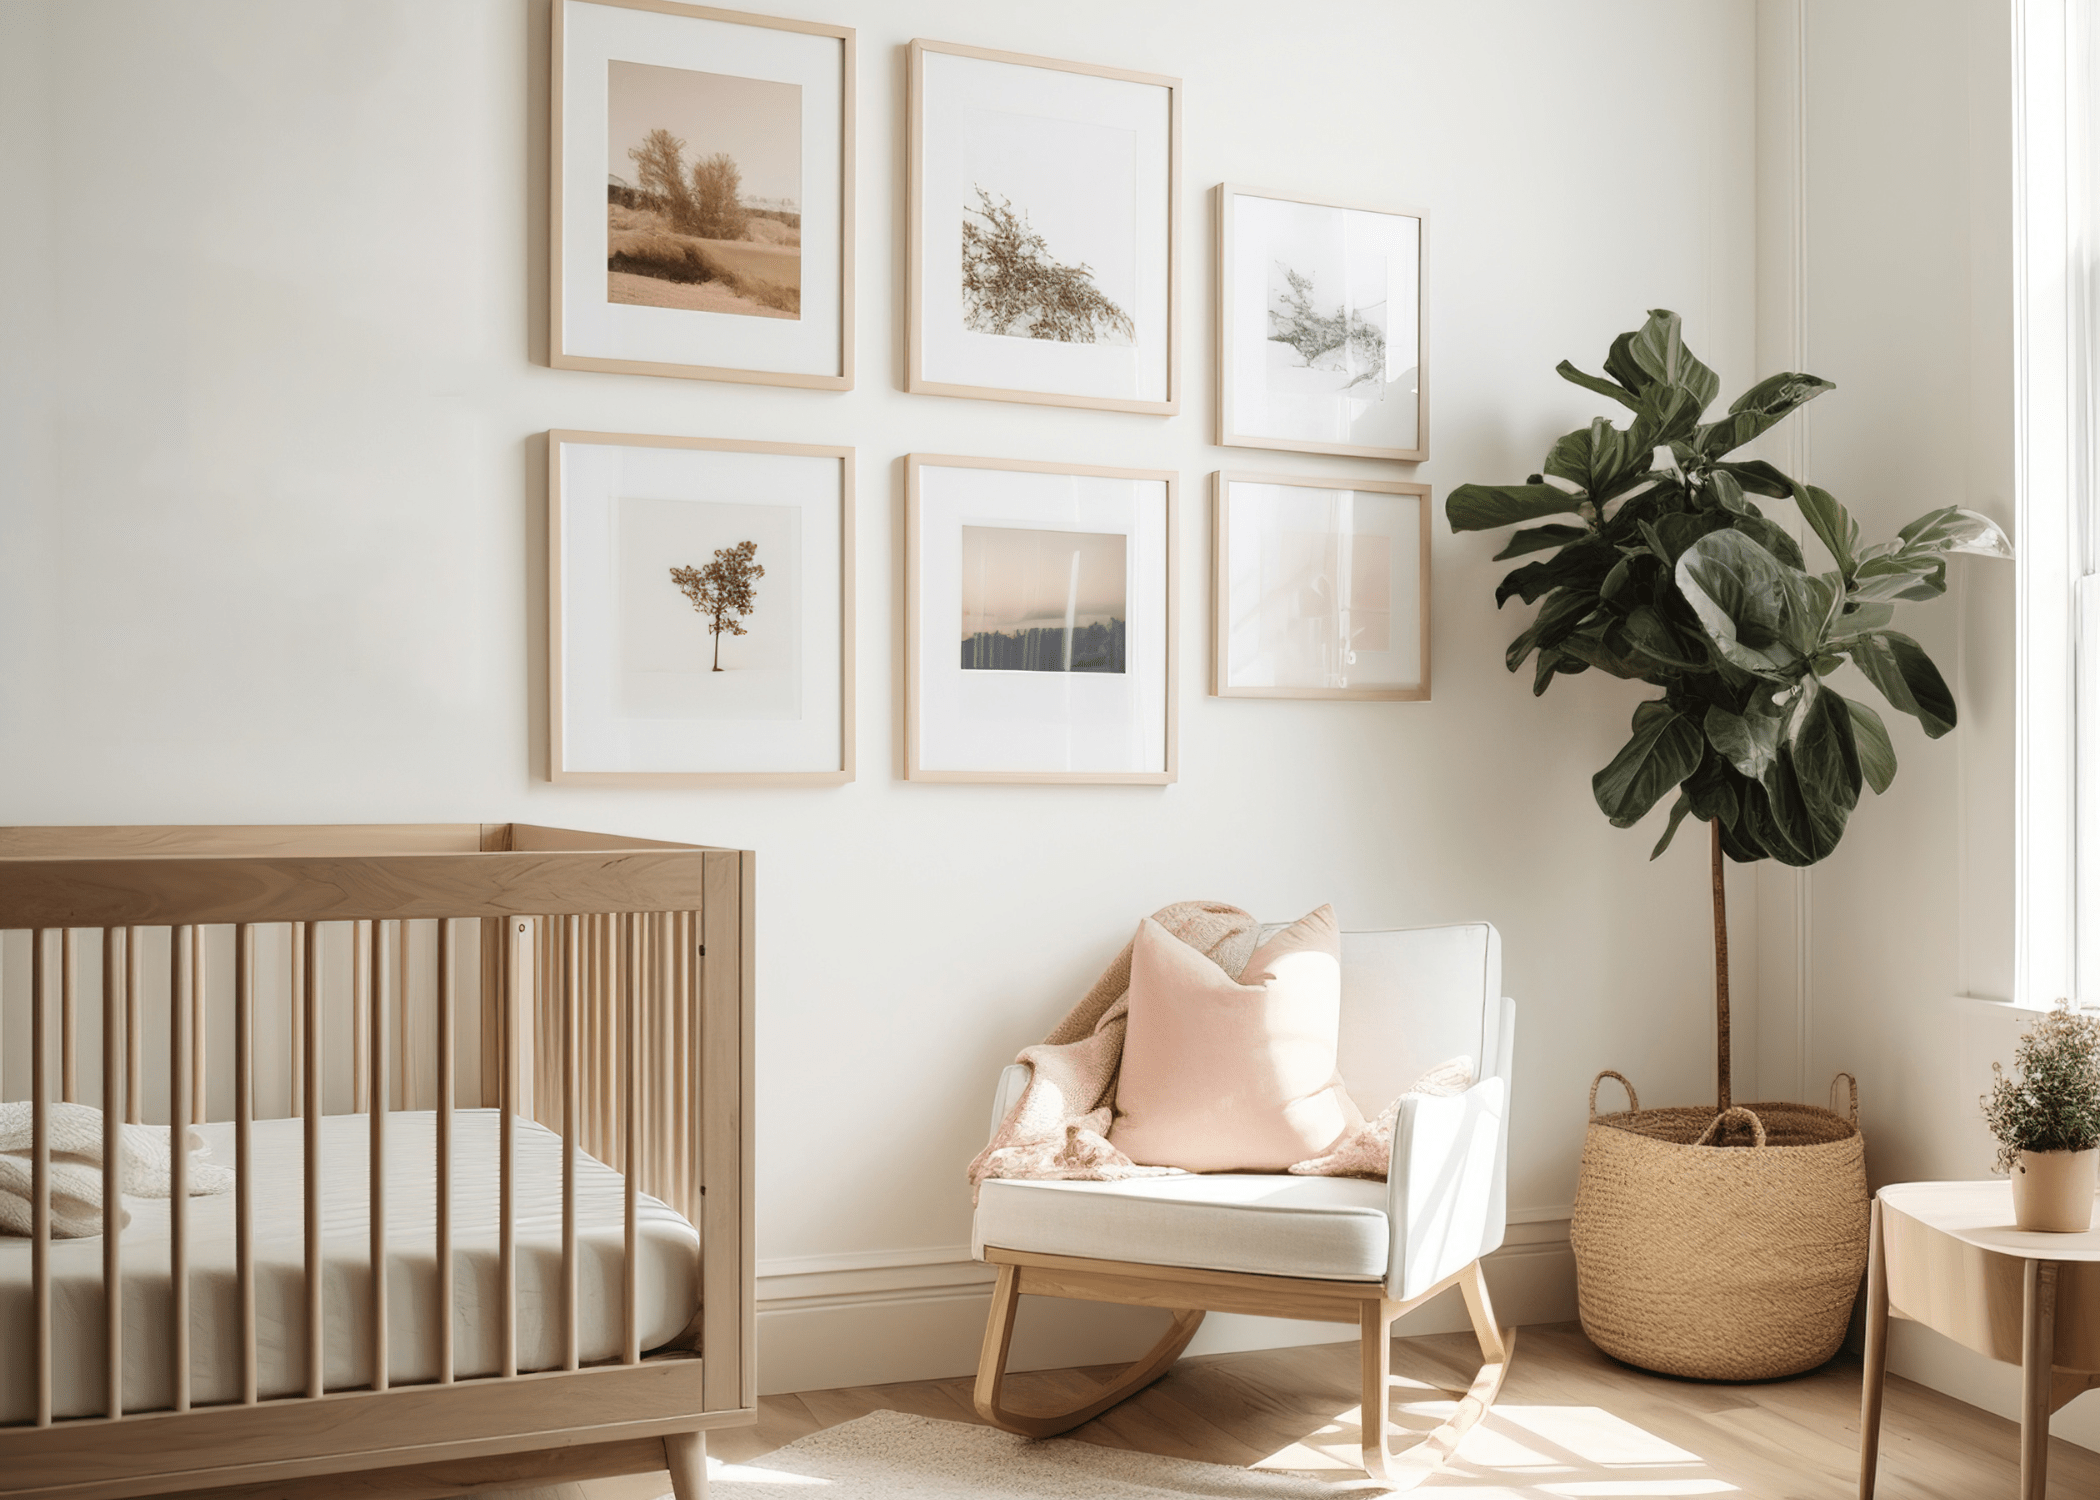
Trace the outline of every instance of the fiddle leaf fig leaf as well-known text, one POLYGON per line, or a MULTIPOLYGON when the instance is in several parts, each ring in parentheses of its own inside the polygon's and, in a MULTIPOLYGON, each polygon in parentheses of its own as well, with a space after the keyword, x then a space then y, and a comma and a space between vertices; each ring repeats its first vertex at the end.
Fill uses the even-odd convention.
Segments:
POLYGON ((1835 850, 1853 808, 1857 805, 1863 774, 1854 738, 1853 721, 1842 696, 1822 686, 1813 676, 1803 679, 1802 696, 1789 720, 1782 761, 1797 791, 1805 822, 1806 841, 1801 845, 1817 861, 1835 850))
POLYGON ((1939 671, 1915 639, 1893 631, 1874 631, 1855 638, 1849 645, 1853 661, 1894 708, 1917 717, 1929 738, 1938 738, 1956 726, 1956 710, 1952 695, 1939 671))
POLYGON ((1733 713, 1717 705, 1708 708, 1704 720, 1705 737, 1745 778, 1762 780, 1776 762, 1785 722, 1782 718, 1768 715, 1747 717, 1733 713))
POLYGON ((1605 374, 1637 395, 1654 380, 1633 356, 1632 348, 1636 335, 1633 331, 1617 335, 1611 346, 1604 362, 1605 374))
POLYGON ((1630 408, 1637 408, 1637 392, 1631 391, 1611 380, 1590 375, 1564 359, 1556 367, 1556 371, 1563 379, 1596 393, 1610 398, 1630 408))
POLYGON ((1804 577, 1738 530, 1717 531, 1694 542, 1677 560, 1675 576, 1680 592, 1693 608, 1706 633, 1724 658, 1753 673, 1781 676, 1808 654, 1792 643, 1804 634, 1802 620, 1811 610, 1804 577))
POLYGON ((1447 519, 1454 531, 1477 531, 1558 515, 1577 513, 1587 496, 1552 485, 1540 483, 1523 485, 1463 485, 1452 491, 1446 502, 1447 519))
POLYGON ((1691 797, 1681 790, 1670 811, 1666 828, 1651 852, 1651 861, 1661 855, 1668 847, 1685 817, 1692 807, 1691 797))
POLYGON ((1614 826, 1630 827, 1649 812, 1666 792, 1697 770, 1703 750, 1703 737, 1694 721, 1658 700, 1641 704, 1634 713, 1632 737, 1607 766, 1592 777, 1593 795, 1614 826))
POLYGON ((1679 387, 1691 394, 1700 412, 1719 394, 1719 377, 1683 346, 1680 316, 1666 309, 1653 309, 1643 327, 1632 338, 1628 351, 1635 364, 1654 382, 1679 387))
POLYGON ((1800 486, 1793 493, 1805 520, 1837 564, 1839 570, 1849 583, 1857 566, 1856 553, 1859 540, 1859 527, 1844 506, 1827 491, 1814 486, 1800 486))
POLYGON ((1712 465, 1715 473, 1727 473, 1736 479, 1746 491, 1772 498, 1788 498, 1793 492, 1793 482, 1774 466, 1762 460, 1720 463, 1712 465))
POLYGON ((1699 451, 1712 459, 1754 439, 1807 401, 1835 388, 1832 383, 1814 376, 1784 371, 1754 385, 1732 404, 1727 415, 1699 428, 1694 441, 1699 451))
POLYGON ((1996 522, 1978 512, 1960 507, 1948 507, 1927 514, 1910 523, 1899 532, 1900 551, 1908 553, 1916 551, 1963 552, 2010 560, 2014 555, 2009 538, 1996 522))
POLYGON ((1582 540, 1591 534, 1586 528, 1565 524, 1550 524, 1544 526, 1524 528, 1514 532, 1503 548, 1492 560, 1501 561, 1560 546, 1582 540))
POLYGON ((1851 717, 1860 766, 1866 782, 1877 795, 1885 793, 1896 775, 1896 758, 1886 726, 1874 708, 1847 697, 1845 703, 1851 717))

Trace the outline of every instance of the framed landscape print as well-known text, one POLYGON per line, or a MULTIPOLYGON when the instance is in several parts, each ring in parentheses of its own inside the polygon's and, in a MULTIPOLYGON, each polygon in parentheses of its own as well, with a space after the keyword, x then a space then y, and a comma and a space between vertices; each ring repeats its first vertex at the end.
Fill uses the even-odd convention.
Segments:
POLYGON ((853 779, 853 449, 554 430, 549 435, 548 623, 550 780, 617 784, 840 783, 853 779))
POLYGON ((1417 701, 1429 699, 1429 487, 1416 483, 1221 473, 1214 476, 1213 696, 1225 697, 1312 698, 1417 701))
POLYGON ((549 359, 554 367, 838 389, 852 386, 854 33, 852 29, 656 0, 553 0, 549 359))
POLYGON ((1316 202, 1224 184, 1218 188, 1218 442, 1223 445, 1413 461, 1427 459, 1426 302, 1426 215, 1420 212, 1316 202))
POLYGON ((910 48, 907 315, 907 389, 912 392, 1165 414, 1178 410, 1175 272, 1178 236, 1180 83, 1172 78, 917 39, 910 48))
POLYGON ((910 454, 906 461, 906 776, 921 781, 1161 784, 1175 780, 1174 510, 1177 475, 1167 472, 910 454))

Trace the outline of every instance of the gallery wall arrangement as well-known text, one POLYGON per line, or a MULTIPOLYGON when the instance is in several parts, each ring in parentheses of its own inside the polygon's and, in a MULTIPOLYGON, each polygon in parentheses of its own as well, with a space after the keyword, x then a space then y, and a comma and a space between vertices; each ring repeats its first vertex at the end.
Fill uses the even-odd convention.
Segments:
MULTIPOLYGON (((851 391, 854 372, 855 32, 847 27, 654 0, 556 0, 551 55, 549 363, 557 368, 851 391)), ((854 450, 825 444, 816 407, 803 443, 557 431, 548 434, 548 778, 610 785, 837 784, 854 778, 854 450)), ((1180 411, 1181 80, 1160 74, 920 38, 907 48, 903 389, 908 393, 1173 417, 1180 411)), ((1161 785, 1177 777, 1178 472, 1031 457, 908 455, 903 465, 903 778, 913 781, 1161 785)), ((1221 183, 1214 186, 1217 445, 1413 465, 1428 457, 1426 213, 1221 183)), ((1418 702, 1430 696, 1428 486, 1406 479, 1220 470, 1212 476, 1211 696, 1418 702)))

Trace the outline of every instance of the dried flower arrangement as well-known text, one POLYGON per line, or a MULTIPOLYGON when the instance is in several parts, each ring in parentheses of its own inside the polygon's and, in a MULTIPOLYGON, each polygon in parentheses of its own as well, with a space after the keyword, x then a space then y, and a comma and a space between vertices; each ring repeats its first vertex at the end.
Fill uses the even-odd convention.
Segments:
POLYGON ((2024 1033, 2014 1053, 2018 1080, 2007 1076, 2001 1063, 1993 1062, 1994 1084, 1981 1101, 1985 1120, 1999 1143, 1995 1171, 2010 1175, 2022 1151, 2082 1151, 2100 1147, 2100 1020, 2073 1011, 2062 1001, 2024 1033))

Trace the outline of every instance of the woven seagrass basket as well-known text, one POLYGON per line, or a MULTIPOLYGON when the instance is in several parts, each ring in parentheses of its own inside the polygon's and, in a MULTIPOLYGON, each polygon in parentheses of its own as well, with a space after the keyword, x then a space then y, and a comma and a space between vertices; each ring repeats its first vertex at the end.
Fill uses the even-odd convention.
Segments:
POLYGON ((1836 1112, 1837 1080, 1832 1083, 1831 1110, 1793 1103, 1758 1102, 1719 1114, 1712 1108, 1641 1109, 1630 1082, 1608 1069, 1591 1086, 1589 1119, 1571 1228, 1581 1325, 1594 1344, 1618 1360, 1660 1373, 1724 1381, 1771 1379, 1813 1369, 1839 1351, 1866 1265, 1869 1205, 1855 1080, 1840 1074, 1851 1087, 1849 1118, 1836 1112), (1600 1117, 1596 1112, 1597 1088, 1607 1076, 1625 1085, 1631 1109, 1600 1117))

